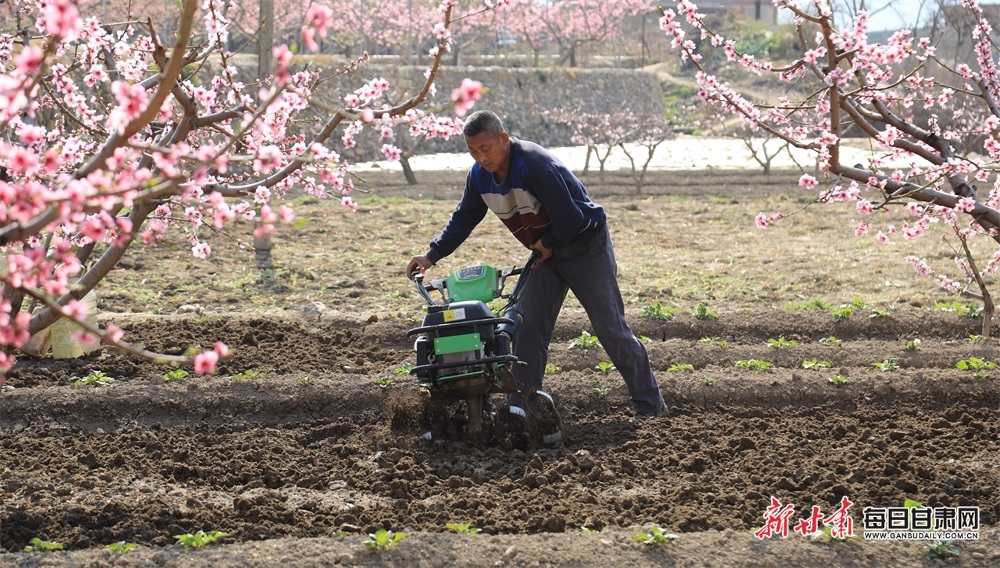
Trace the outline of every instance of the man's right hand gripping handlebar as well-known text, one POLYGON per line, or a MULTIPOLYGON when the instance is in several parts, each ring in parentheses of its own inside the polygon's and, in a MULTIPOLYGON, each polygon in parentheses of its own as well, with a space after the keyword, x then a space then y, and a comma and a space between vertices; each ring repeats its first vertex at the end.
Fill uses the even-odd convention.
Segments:
POLYGON ((406 269, 406 276, 412 281, 417 274, 421 274, 435 264, 425 255, 418 255, 412 257, 409 262, 406 269))

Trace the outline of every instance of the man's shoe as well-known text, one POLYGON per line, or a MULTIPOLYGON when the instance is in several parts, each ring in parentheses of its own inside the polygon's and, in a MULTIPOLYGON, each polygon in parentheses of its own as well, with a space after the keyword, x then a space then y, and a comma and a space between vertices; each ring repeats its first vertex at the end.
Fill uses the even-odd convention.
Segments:
POLYGON ((529 433, 544 446, 553 446, 564 441, 561 418, 550 394, 540 390, 533 393, 527 397, 527 409, 529 433))
POLYGON ((669 417, 669 412, 667 407, 664 403, 656 412, 637 412, 631 420, 632 424, 639 424, 647 420, 655 418, 665 418, 669 417))

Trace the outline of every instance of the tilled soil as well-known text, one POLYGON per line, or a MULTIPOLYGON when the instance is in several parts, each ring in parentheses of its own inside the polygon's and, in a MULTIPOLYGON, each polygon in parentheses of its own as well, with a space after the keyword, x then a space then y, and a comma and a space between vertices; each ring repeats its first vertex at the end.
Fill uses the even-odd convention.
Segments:
MULTIPOLYGON (((760 525, 771 495, 803 512, 814 504, 831 513, 846 495, 855 505, 856 528, 864 506, 898 506, 909 497, 929 506, 980 506, 983 526, 995 526, 1000 510, 996 464, 1000 395, 995 378, 978 378, 954 368, 955 360, 995 356, 995 348, 964 341, 978 323, 952 314, 913 311, 880 320, 834 323, 825 312, 721 314, 717 322, 681 315, 666 323, 636 317, 635 333, 658 338, 647 345, 672 415, 634 424, 621 378, 595 370, 603 352, 567 347, 586 323, 581 314, 570 311, 561 317, 549 362, 561 368, 546 380, 563 414, 567 443, 555 448, 504 449, 449 440, 422 441, 420 395, 407 376, 393 374, 392 367, 410 357, 404 334, 411 323, 402 318, 368 321, 295 316, 117 317, 128 333, 150 349, 168 352, 221 338, 235 350, 216 377, 165 381, 164 368, 107 350, 72 362, 23 359, 9 375, 0 421, 0 487, 4 500, 0 542, 9 553, 22 549, 34 535, 61 542, 70 550, 94 549, 122 539, 155 549, 173 544, 174 536, 202 529, 227 531, 236 542, 289 538, 321 538, 324 559, 368 559, 355 538, 326 539, 337 530, 360 535, 380 529, 419 531, 394 554, 452 523, 469 523, 491 535, 532 535, 593 529, 630 551, 626 537, 655 524, 682 535, 715 531, 739 541, 760 525), (110 386, 73 388, 72 381, 98 369, 117 380, 110 386), (920 352, 906 352, 900 338, 901 328, 923 337, 920 352), (736 368, 735 362, 752 358, 776 364, 770 372, 736 368), (781 334, 799 345, 777 350, 765 341, 781 334), (881 372, 871 363, 897 356, 900 369, 881 372), (831 369, 804 370, 803 360, 830 361, 831 369), (844 342, 837 347, 817 341, 835 333, 844 342), (674 363, 691 363, 695 371, 668 372, 674 363), (840 388, 827 381, 835 373, 850 377, 840 388), (725 346, 698 341, 702 337, 720 337, 725 346), (375 378, 389 376, 393 385, 380 388, 375 378), (260 375, 233 379, 252 366, 260 375)), ((917 563, 925 551, 869 542, 818 546, 891 551, 917 563)), ((962 560, 996 562, 1000 550, 983 539, 962 560)), ((531 563, 535 548, 548 541, 533 540, 511 563, 531 563)), ((30 565, 36 555, 7 557, 30 565)), ((703 552, 686 561, 713 563, 703 552)))
MULTIPOLYGON (((565 443, 551 448, 467 444, 460 435, 425 441, 425 401, 402 365, 414 359, 406 331, 415 326, 422 303, 401 275, 402 265, 438 231, 460 188, 460 174, 427 175, 426 185, 391 189, 350 217, 310 201, 299 202, 300 225, 277 241, 276 268, 246 270, 246 256, 220 245, 206 264, 183 256, 184 238, 130 253, 100 291, 101 322, 116 322, 135 345, 173 355, 224 340, 233 351, 215 376, 166 380, 167 368, 110 349, 72 360, 19 358, 0 400, 0 565, 232 566, 419 565, 425 566, 674 565, 692 566, 841 565, 886 566, 938 565, 922 542, 810 542, 800 535, 755 539, 771 497, 795 506, 794 521, 816 506, 831 515, 847 496, 857 535, 864 507, 897 507, 910 498, 929 506, 980 506, 980 540, 955 544, 961 554, 947 564, 1000 566, 998 444, 1000 405, 999 369, 958 370, 957 361, 996 361, 997 341, 973 341, 982 321, 931 308, 941 295, 916 279, 897 258, 900 252, 828 235, 851 227, 850 215, 833 212, 802 228, 755 233, 748 227, 756 210, 788 209, 801 198, 782 194, 796 178, 702 172, 661 174, 641 196, 625 183, 593 191, 611 215, 622 286, 634 332, 643 336, 671 416, 636 422, 618 373, 597 371, 604 351, 568 346, 591 326, 576 302, 568 302, 557 325, 546 384, 562 413, 565 443), (857 295, 885 310, 858 308, 848 320, 835 322, 827 310, 788 309, 788 303, 818 298, 833 306, 857 295), (174 536, 200 530, 228 532, 222 543, 194 552, 177 547, 174 536), (379 528, 412 533, 393 550, 372 551, 362 543, 379 528), (655 525, 681 536, 670 545, 649 548, 632 540, 655 525), (669 321, 643 317, 640 310, 661 299, 681 309, 669 321), (67 552, 21 553, 32 537, 63 543, 67 552), (74 388, 73 383, 97 370, 116 380, 108 386, 74 388), (719 319, 696 319, 688 310, 702 300, 716 309, 719 319), (120 558, 102 547, 121 540, 141 545, 120 558), (469 523, 483 535, 452 534, 448 523, 469 523), (770 371, 740 368, 752 360, 771 362, 770 371), (767 342, 781 338, 796 344, 778 349, 767 342), (920 338, 920 349, 907 351, 905 343, 920 338), (302 315, 308 304, 320 313, 302 315)), ((485 226, 435 276, 478 257, 510 265, 524 253, 497 227, 485 226)))

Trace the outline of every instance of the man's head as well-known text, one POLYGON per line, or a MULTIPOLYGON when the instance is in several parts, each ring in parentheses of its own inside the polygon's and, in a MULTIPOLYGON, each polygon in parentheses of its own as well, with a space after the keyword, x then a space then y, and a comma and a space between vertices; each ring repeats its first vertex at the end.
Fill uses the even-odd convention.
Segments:
POLYGON ((509 163, 510 152, 509 137, 500 118, 494 113, 490 111, 478 111, 470 114, 464 125, 463 131, 469 151, 472 156, 479 165, 491 173, 500 173, 501 177, 506 175, 509 163))

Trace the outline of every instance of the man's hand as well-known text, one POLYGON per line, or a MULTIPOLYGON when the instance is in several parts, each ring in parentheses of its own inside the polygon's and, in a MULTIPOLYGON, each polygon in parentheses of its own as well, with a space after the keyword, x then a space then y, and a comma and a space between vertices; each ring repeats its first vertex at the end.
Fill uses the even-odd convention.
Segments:
POLYGON ((406 277, 412 280, 414 273, 418 271, 423 272, 430 268, 434 264, 426 255, 418 255, 412 257, 406 268, 406 277))
POLYGON ((553 249, 547 247, 543 244, 541 239, 540 239, 528 247, 531 249, 539 253, 539 258, 533 268, 537 267, 553 255, 553 249))

